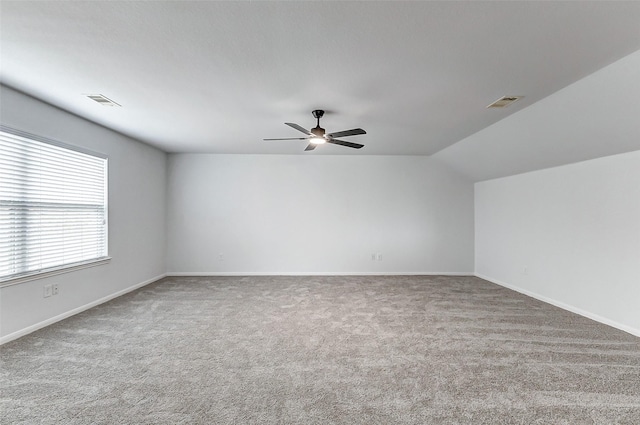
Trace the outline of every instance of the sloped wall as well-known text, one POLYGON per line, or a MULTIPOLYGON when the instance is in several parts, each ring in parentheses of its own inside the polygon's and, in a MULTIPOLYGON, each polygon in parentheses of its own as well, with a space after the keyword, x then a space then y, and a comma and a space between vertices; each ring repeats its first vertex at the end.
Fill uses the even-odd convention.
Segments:
MULTIPOLYGON (((435 154, 434 158, 442 161, 474 181, 497 178, 633 151, 640 149, 640 69, 640 51, 637 51, 576 82, 435 154)), ((500 110, 486 110, 486 114, 500 114, 500 110)))

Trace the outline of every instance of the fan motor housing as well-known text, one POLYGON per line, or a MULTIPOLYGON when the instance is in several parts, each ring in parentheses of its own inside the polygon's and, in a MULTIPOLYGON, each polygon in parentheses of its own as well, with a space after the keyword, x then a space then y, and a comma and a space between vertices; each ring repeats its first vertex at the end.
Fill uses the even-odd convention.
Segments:
POLYGON ((323 137, 325 134, 325 129, 318 126, 318 127, 313 128, 310 130, 312 134, 319 137, 323 137))
POLYGON ((324 115, 325 111, 323 110, 315 110, 311 113, 317 120, 317 125, 309 131, 303 127, 295 123, 285 122, 286 125, 305 134, 310 137, 271 139, 264 139, 265 141, 278 140, 307 140, 309 143, 305 151, 311 151, 315 149, 317 145, 327 143, 335 145, 339 145, 357 149, 364 147, 364 145, 337 139, 336 137, 351 136, 365 134, 367 132, 360 128, 330 133, 326 136, 324 128, 320 127, 320 118, 324 115))

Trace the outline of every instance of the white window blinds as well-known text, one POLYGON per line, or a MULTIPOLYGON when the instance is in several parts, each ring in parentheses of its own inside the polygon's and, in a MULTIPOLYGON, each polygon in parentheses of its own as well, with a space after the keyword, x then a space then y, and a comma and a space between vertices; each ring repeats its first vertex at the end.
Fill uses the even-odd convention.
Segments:
POLYGON ((107 162, 106 158, 83 152, 59 143, 0 126, 0 281, 79 264, 107 257, 107 162))

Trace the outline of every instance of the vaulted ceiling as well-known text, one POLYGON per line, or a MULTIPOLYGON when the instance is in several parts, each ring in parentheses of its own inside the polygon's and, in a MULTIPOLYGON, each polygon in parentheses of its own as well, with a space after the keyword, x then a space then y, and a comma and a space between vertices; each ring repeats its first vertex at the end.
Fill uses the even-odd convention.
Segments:
POLYGON ((315 125, 311 110, 326 109, 322 124, 328 132, 363 127, 368 134, 347 139, 367 145, 359 151, 331 145, 307 154, 405 155, 432 155, 482 130, 640 48, 640 2, 176 2, 1 2, 0 7, 1 82, 80 116, 170 152, 303 154, 305 141, 263 142, 268 137, 298 137, 302 134, 282 123, 291 121, 309 129, 315 125), (504 95, 525 95, 523 99, 504 109, 489 109, 485 106, 504 95), (84 95, 101 93, 123 106, 105 108, 84 95))

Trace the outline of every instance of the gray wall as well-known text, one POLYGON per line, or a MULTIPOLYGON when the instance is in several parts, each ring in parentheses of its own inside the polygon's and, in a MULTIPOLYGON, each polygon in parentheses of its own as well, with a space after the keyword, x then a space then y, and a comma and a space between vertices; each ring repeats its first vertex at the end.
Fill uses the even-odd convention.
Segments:
POLYGON ((165 210, 166 154, 156 149, 94 124, 1 85, 0 90, 0 119, 3 125, 109 155, 109 255, 113 258, 109 264, 94 267, 0 288, 0 338, 7 340, 46 324, 136 286, 163 276, 165 269, 165 210), (59 286, 59 295, 43 299, 43 285, 56 282, 59 286))
POLYGON ((480 276, 559 306, 614 326, 640 336, 640 150, 565 166, 509 177, 477 183, 475 190, 476 232, 476 273, 480 276))
POLYGON ((322 156, 170 154, 169 159, 168 192, 168 274, 297 274, 410 273, 473 273, 473 185, 469 180, 439 163, 426 157, 380 156, 322 156), (372 253, 382 253, 382 261, 371 261, 372 253))

